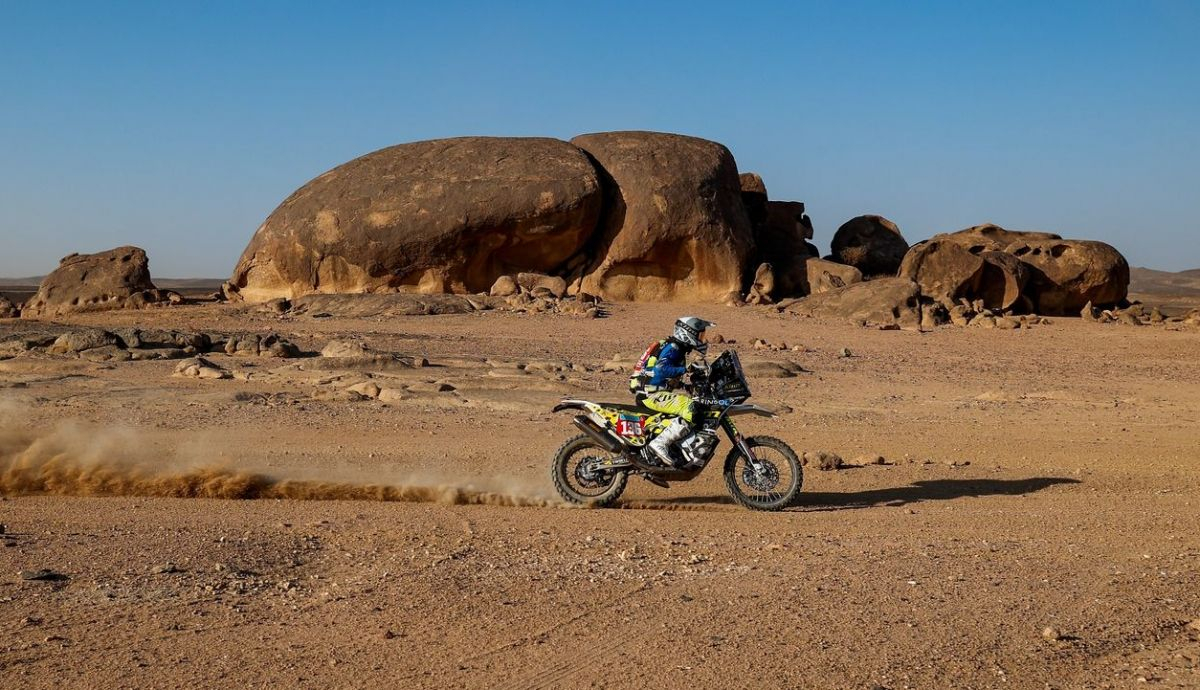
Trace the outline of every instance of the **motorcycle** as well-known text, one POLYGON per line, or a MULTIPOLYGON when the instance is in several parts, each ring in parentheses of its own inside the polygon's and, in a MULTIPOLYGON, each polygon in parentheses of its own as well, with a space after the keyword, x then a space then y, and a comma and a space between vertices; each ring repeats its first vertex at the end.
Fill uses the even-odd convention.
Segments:
POLYGON ((579 411, 572 421, 582 433, 565 441, 555 454, 551 467, 552 480, 559 494, 569 503, 601 507, 612 505, 625 490, 629 475, 638 475, 660 487, 670 487, 670 482, 689 481, 700 475, 714 455, 720 440, 716 431, 723 430, 733 445, 724 462, 724 479, 730 495, 738 504, 753 510, 778 511, 794 503, 804 481, 799 456, 782 440, 768 436, 742 436, 732 418, 748 414, 772 418, 777 415, 762 407, 745 402, 751 395, 736 351, 725 351, 709 365, 705 362, 690 372, 686 386, 694 401, 693 433, 670 449, 677 466, 662 465, 645 446, 672 422, 672 416, 636 404, 596 403, 579 399, 564 399, 552 409, 555 413, 567 410, 579 411), (680 450, 687 447, 686 457, 680 450))

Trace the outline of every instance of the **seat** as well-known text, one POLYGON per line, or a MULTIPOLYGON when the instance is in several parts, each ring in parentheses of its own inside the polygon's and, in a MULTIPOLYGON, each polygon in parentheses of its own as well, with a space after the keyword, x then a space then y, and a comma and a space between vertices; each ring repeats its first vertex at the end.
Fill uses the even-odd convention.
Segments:
POLYGON ((624 412, 628 412, 646 415, 654 415, 659 413, 639 404, 632 404, 605 402, 601 402, 596 404, 598 404, 605 408, 624 412))

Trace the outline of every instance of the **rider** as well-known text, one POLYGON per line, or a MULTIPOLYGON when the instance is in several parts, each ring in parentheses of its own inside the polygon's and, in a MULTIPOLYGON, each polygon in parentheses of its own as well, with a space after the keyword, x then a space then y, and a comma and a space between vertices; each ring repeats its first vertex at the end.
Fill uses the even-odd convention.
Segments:
POLYGON ((686 367, 687 354, 694 350, 702 356, 707 353, 706 329, 716 324, 697 317, 685 316, 675 322, 672 336, 651 344, 636 367, 629 386, 640 404, 654 411, 674 416, 671 424, 646 446, 659 461, 668 466, 676 466, 669 452, 671 446, 688 435, 693 419, 694 405, 691 396, 672 390, 681 387, 681 377, 690 370, 704 369, 698 362, 686 367))

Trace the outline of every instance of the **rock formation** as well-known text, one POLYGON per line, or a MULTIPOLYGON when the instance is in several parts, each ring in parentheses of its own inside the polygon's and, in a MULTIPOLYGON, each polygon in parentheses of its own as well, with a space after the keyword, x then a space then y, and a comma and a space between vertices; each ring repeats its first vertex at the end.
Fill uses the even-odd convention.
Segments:
POLYGON ((62 259, 58 268, 43 279, 38 291, 26 304, 20 313, 23 318, 51 318, 71 313, 111 309, 136 308, 152 304, 181 301, 179 295, 171 291, 157 289, 151 280, 146 253, 138 247, 125 246, 89 255, 72 254, 62 259))
POLYGON ((952 233, 939 234, 912 247, 902 262, 900 275, 918 283, 924 296, 950 305, 958 300, 979 301, 986 309, 1028 311, 1049 315, 1076 314, 1088 301, 1108 306, 1122 302, 1128 293, 1129 267, 1122 255, 1109 245, 1100 242, 1065 240, 1051 233, 1010 231, 988 223, 952 233))
POLYGON ((376 151, 342 165, 310 181, 282 203, 257 231, 235 269, 231 282, 243 298, 253 301, 315 293, 353 293, 398 291, 478 293, 489 289, 499 276, 524 271, 555 272, 580 251, 596 227, 601 207, 601 186, 596 169, 580 149, 555 139, 467 137, 404 144, 376 151))
POLYGON ((1098 306, 1110 306, 1122 302, 1127 297, 1130 271, 1127 261, 1116 249, 1102 242, 1077 240, 1040 239, 1011 244, 1006 251, 1031 267, 1027 292, 1038 314, 1063 315, 1078 313, 1088 301, 1098 306))
POLYGON ((601 226, 589 250, 592 256, 581 284, 581 292, 620 301, 713 300, 742 290, 743 273, 754 248, 751 230, 741 197, 741 187, 734 157, 724 146, 711 141, 679 135, 650 132, 611 132, 578 136, 570 142, 587 152, 601 169, 605 187, 605 204, 601 226))

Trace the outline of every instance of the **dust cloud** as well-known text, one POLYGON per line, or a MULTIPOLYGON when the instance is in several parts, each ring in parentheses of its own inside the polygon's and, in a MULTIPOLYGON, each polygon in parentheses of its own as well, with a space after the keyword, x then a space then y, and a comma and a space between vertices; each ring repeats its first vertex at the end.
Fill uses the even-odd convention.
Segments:
POLYGON ((482 490, 469 485, 414 481, 378 483, 345 481, 316 476, 292 477, 179 459, 169 452, 166 457, 157 456, 136 432, 128 430, 99 429, 68 421, 44 433, 5 425, 0 431, 0 495, 114 496, 226 499, 350 500, 531 507, 562 507, 558 499, 508 490, 482 490))

